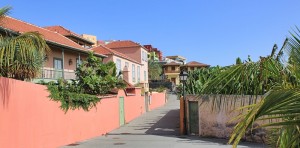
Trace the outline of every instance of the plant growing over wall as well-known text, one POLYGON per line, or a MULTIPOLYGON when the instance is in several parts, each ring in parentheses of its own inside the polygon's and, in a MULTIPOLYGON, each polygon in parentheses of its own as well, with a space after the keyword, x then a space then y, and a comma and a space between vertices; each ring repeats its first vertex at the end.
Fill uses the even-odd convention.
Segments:
MULTIPOLYGON (((287 71, 283 71, 279 74, 286 75, 287 79, 283 79, 282 83, 278 83, 271 88, 265 96, 265 98, 260 102, 243 108, 249 109, 246 114, 242 115, 238 118, 240 121, 235 127, 234 131, 229 142, 233 143, 235 148, 239 142, 244 133, 246 128, 251 128, 254 122, 261 120, 271 120, 271 122, 260 126, 275 128, 277 132, 275 137, 277 138, 275 145, 281 148, 300 147, 300 109, 300 92, 299 83, 300 78, 299 74, 300 66, 300 38, 299 33, 300 31, 297 27, 297 31, 291 33, 291 37, 286 40, 284 44, 284 51, 287 55, 288 62, 284 64, 287 71)), ((279 52, 279 54, 283 55, 283 52, 279 52)))
POLYGON ((88 111, 93 107, 97 106, 96 105, 100 100, 100 98, 95 95, 86 94, 80 93, 80 88, 78 87, 77 86, 75 81, 71 82, 73 83, 69 83, 63 79, 59 79, 57 84, 52 82, 51 81, 48 85, 48 91, 50 92, 50 96, 49 96, 53 101, 57 101, 61 102, 61 109, 65 111, 66 113, 69 109, 73 110, 82 108, 83 110, 88 111))
POLYGON ((83 93, 97 95, 102 95, 107 93, 113 89, 114 88, 121 88, 125 87, 125 85, 123 81, 120 77, 121 76, 116 74, 116 67, 114 63, 113 62, 109 62, 105 64, 101 61, 101 59, 94 56, 92 52, 90 52, 88 58, 76 69, 76 73, 78 84, 76 85, 81 88, 83 93))
MULTIPOLYGON (((223 67, 218 66, 214 67, 204 68, 189 72, 189 74, 188 78, 186 82, 186 85, 185 90, 187 94, 198 94, 202 93, 204 86, 204 84, 208 82, 220 74, 220 72, 225 70, 226 68, 227 67, 223 67)), ((180 90, 180 94, 182 93, 180 90)))
POLYGON ((100 59, 94 56, 92 51, 87 58, 76 70, 76 74, 77 78, 70 83, 66 81, 62 80, 58 80, 58 84, 52 83, 48 83, 48 89, 50 93, 50 98, 55 101, 61 101, 61 107, 66 113, 70 109, 75 110, 73 109, 78 109, 82 108, 83 110, 88 111, 97 104, 100 100, 100 96, 109 93, 112 89, 117 88, 124 88, 125 86, 124 82, 116 74, 116 68, 115 64, 111 62, 106 64, 102 63, 100 59))
MULTIPOLYGON (((235 127, 229 142, 232 143, 235 148, 243 136, 244 136, 248 129, 253 129, 256 121, 267 120, 268 122, 254 128, 268 127, 276 130, 275 136, 276 140, 276 147, 300 147, 300 114, 299 110, 300 106, 300 90, 299 86, 300 78, 300 38, 299 33, 300 31, 297 27, 297 31, 289 39, 285 41, 282 47, 278 52, 277 45, 274 45, 271 54, 266 57, 260 57, 260 61, 253 62, 250 57, 243 63, 239 59, 236 65, 231 66, 226 70, 221 72, 214 78, 205 82, 201 89, 197 92, 200 94, 212 94, 247 95, 264 95, 263 99, 259 102, 240 108, 242 110, 246 110, 246 113, 235 118, 238 123, 235 127)), ((224 104, 218 103, 219 106, 224 104)), ((214 108, 218 106, 210 106, 214 108)))

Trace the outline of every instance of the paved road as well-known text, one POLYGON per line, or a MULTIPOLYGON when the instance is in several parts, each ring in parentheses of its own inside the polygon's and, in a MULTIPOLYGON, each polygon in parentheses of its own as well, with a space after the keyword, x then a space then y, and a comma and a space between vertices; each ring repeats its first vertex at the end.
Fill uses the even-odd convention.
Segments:
MULTIPOLYGON (((65 146, 62 148, 120 148, 118 147, 127 148, 161 148, 159 147, 168 148, 196 148, 219 147, 231 147, 231 145, 226 145, 227 140, 218 139, 214 139, 202 138, 194 136, 179 136, 179 102, 175 95, 169 95, 168 103, 164 106, 154 110, 146 113, 136 119, 125 125, 111 132, 104 136, 97 137, 92 139, 65 146)), ((238 147, 263 147, 256 144, 244 143, 238 147)))

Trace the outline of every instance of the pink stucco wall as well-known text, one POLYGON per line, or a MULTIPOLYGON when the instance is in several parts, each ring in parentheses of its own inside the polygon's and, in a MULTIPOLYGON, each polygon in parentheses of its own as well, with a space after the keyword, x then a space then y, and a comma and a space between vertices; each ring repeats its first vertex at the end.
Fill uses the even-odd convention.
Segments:
POLYGON ((141 53, 141 47, 128 47, 124 48, 113 48, 113 50, 115 50, 126 55, 135 60, 139 62, 142 62, 141 53))
POLYGON ((141 91, 141 89, 136 89, 136 94, 140 94, 139 95, 131 96, 126 96, 126 98, 124 98, 125 117, 125 123, 127 123, 139 116, 145 113, 145 105, 144 100, 145 102, 144 96, 142 96, 140 95, 141 91))
MULTIPOLYGON (((148 83, 148 61, 142 60, 142 52, 148 53, 147 52, 147 50, 141 47, 128 47, 124 48, 116 48, 112 49, 115 50, 126 55, 131 58, 141 63, 142 65, 140 70, 140 74, 141 82, 146 83, 148 83), (144 80, 144 71, 146 71, 146 77, 144 80)), ((131 70, 131 65, 129 68, 130 72, 131 70)), ((137 68, 135 68, 136 73, 137 72, 137 68)), ((137 67, 137 64, 136 65, 137 67)))
POLYGON ((149 109, 152 110, 158 107, 159 107, 163 106, 166 102, 166 97, 165 93, 161 93, 153 92, 155 93, 151 93, 151 103, 149 105, 149 109))
MULTIPOLYGON (((126 122, 130 121, 135 118, 144 113, 144 97, 139 94, 132 96, 126 96, 123 90, 120 90, 117 96, 110 98, 103 98, 100 103, 97 104, 97 108, 93 108, 88 112, 81 110, 69 111, 65 114, 59 107, 61 103, 50 101, 48 97, 49 94, 44 86, 16 80, 0 77, 0 143, 1 147, 10 148, 41 148, 39 147, 50 148, 57 147, 105 134, 110 131, 119 127, 119 97, 124 96, 125 118, 126 122)), ((140 93, 140 89, 136 91, 140 93)))

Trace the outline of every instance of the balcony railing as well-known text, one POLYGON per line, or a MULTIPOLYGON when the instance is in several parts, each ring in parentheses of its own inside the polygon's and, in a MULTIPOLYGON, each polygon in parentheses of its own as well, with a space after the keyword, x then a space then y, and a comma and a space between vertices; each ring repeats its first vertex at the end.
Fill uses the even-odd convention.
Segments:
POLYGON ((39 78, 40 79, 57 79, 62 78, 66 80, 73 79, 77 78, 76 77, 76 76, 74 71, 66 70, 62 71, 64 70, 47 69, 42 69, 41 74, 39 78))
POLYGON ((180 73, 180 70, 164 70, 164 73, 180 73))

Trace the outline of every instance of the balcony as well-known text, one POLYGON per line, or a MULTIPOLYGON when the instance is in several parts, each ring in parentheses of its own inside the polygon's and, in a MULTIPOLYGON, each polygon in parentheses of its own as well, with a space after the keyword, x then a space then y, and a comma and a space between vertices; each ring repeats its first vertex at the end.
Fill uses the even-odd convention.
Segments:
POLYGON ((76 77, 74 70, 66 70, 68 69, 63 70, 59 70, 51 68, 43 68, 41 71, 41 75, 36 79, 39 80, 56 80, 60 78, 62 78, 66 80, 75 79, 76 77))
POLYGON ((164 73, 180 73, 180 70, 164 70, 164 73))

